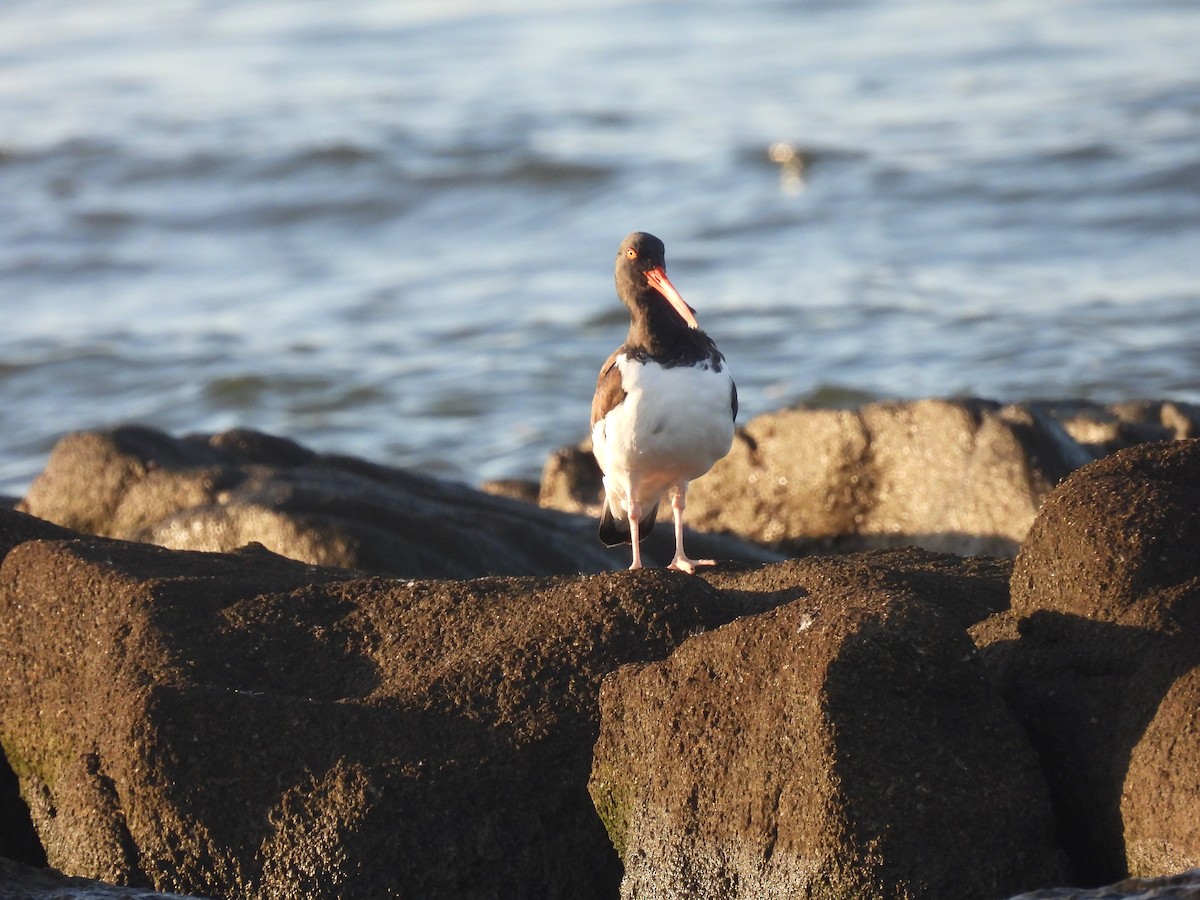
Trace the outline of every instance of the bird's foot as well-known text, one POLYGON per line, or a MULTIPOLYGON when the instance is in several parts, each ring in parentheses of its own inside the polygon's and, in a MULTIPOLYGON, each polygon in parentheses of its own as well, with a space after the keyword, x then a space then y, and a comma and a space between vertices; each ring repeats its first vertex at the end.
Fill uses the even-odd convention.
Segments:
POLYGON ((628 568, 629 571, 640 570, 638 569, 644 568, 640 560, 634 560, 628 568))
POLYGON ((693 560, 684 555, 677 554, 668 567, 670 570, 681 571, 693 575, 697 567, 702 566, 714 566, 717 562, 712 559, 693 560))

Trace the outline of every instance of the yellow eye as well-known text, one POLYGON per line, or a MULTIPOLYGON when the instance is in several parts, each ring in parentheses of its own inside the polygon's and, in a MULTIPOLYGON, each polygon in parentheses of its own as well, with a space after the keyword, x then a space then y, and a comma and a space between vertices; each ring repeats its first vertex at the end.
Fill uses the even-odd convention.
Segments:
POLYGON ((631 260, 637 258, 637 254, 636 250, 632 248, 628 248, 626 251, 626 256, 631 260))

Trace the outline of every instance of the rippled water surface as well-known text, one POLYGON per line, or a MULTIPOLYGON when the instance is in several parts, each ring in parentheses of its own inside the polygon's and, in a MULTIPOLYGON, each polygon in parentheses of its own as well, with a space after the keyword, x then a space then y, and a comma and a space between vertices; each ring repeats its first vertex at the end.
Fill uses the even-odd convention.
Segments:
POLYGON ((731 359, 746 416, 798 401, 976 394, 1003 400, 1069 396, 1109 400, 1150 397, 1200 401, 1200 5, 1192 2, 890 2, 506 3, 276 2, 96 3, 8 0, 0 17, 0 493, 21 494, 62 432, 135 421, 181 433, 245 426, 291 436, 314 447, 469 480, 536 475, 548 450, 583 437, 596 370, 626 329, 612 286, 612 258, 623 234, 641 228, 666 239, 670 275, 731 359))

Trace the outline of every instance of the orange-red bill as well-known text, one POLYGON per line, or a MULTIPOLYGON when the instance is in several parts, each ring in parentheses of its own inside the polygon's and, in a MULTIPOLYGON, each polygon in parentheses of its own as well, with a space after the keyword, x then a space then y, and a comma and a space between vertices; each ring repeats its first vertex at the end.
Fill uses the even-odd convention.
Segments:
POLYGON ((691 309, 670 281, 661 267, 656 267, 645 272, 645 276, 650 285, 663 295, 685 322, 693 329, 698 329, 698 323, 691 309))

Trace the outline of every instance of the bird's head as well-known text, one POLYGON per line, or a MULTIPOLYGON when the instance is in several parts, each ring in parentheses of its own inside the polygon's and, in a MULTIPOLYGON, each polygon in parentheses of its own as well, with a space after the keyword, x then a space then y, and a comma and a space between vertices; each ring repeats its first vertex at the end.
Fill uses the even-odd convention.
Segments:
POLYGON ((648 286, 668 303, 690 328, 699 328, 694 313, 667 277, 665 270, 665 244, 656 236, 642 232, 633 232, 623 240, 618 251, 615 267, 616 284, 618 295, 627 306, 637 303, 640 296, 646 296, 648 286))

